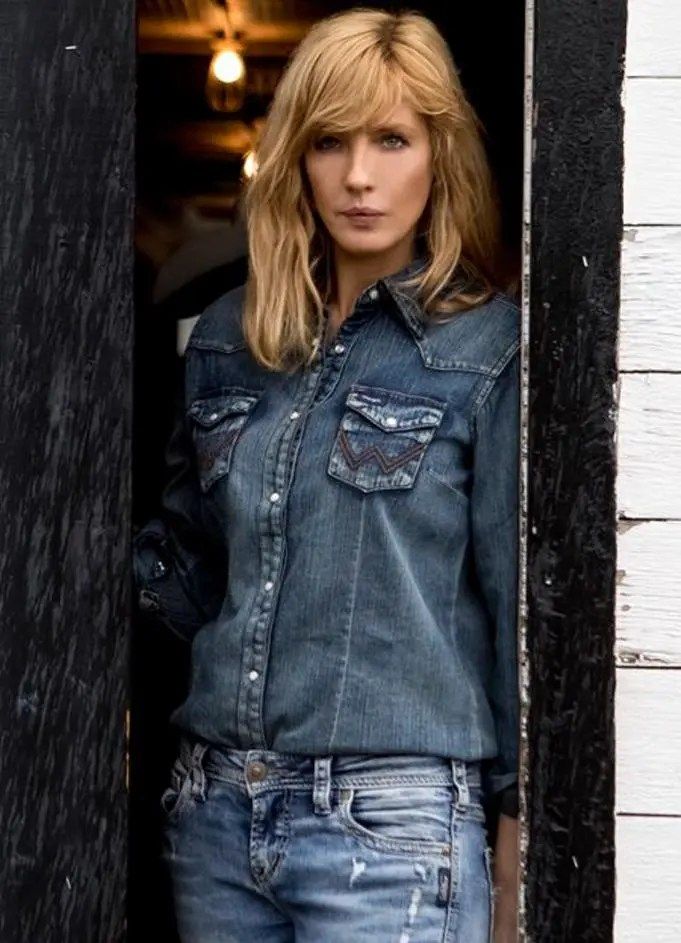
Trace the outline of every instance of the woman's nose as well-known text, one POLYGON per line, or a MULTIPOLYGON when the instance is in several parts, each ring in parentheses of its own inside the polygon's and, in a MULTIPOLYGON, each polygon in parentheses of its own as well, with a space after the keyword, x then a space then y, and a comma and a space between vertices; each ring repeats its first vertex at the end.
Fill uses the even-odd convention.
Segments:
POLYGON ((372 180, 372 171, 369 150, 365 145, 360 144, 352 147, 349 150, 348 162, 346 167, 345 180, 346 186, 352 188, 365 187, 371 184, 372 180))

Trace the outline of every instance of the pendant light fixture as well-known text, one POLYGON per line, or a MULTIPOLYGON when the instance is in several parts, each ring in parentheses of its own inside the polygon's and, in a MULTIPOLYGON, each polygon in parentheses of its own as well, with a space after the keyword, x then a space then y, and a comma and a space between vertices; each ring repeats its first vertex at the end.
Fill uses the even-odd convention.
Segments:
POLYGON ((211 43, 212 58, 209 65, 205 89, 207 101, 213 110, 221 112, 235 112, 240 110, 244 101, 246 82, 246 70, 243 55, 244 50, 240 34, 232 28, 227 0, 215 0, 216 4, 221 10, 224 16, 224 26, 216 31, 215 39, 211 43))

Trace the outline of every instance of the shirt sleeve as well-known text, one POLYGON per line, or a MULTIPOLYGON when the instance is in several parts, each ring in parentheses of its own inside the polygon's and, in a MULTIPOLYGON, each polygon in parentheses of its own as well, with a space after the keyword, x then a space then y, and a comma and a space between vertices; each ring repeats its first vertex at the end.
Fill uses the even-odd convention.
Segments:
POLYGON ((132 566, 138 607, 168 628, 182 640, 190 642, 198 629, 218 613, 224 594, 227 564, 225 548, 217 543, 203 523, 200 488, 191 435, 186 416, 183 373, 181 383, 176 395, 174 424, 164 452, 166 481, 161 495, 159 513, 143 525, 132 537, 132 566))
POLYGON ((498 747, 498 755, 483 764, 483 784, 486 792, 502 802, 505 812, 517 807, 519 720, 519 702, 517 656, 519 443, 520 431, 520 352, 519 347, 511 356, 476 410, 473 433, 473 480, 471 494, 471 519, 473 552, 479 585, 490 620, 494 649, 494 661, 488 688, 498 747))

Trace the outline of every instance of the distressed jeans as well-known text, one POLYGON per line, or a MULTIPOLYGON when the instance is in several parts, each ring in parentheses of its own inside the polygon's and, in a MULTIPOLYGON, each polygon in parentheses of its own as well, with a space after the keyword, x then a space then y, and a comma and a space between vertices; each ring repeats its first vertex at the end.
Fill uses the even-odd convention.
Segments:
POLYGON ((169 786, 160 797, 163 814, 163 860, 169 869, 178 929, 183 943, 488 943, 492 940, 493 904, 491 857, 481 803, 480 763, 420 755, 348 755, 316 756, 268 751, 218 748, 182 735, 169 786))

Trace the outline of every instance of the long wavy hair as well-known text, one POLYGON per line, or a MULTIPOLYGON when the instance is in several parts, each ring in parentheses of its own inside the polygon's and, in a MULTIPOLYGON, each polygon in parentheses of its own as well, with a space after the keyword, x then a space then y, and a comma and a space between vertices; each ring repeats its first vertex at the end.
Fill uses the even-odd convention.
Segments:
POLYGON ((413 288, 425 318, 438 318, 485 301, 503 284, 498 196, 483 144, 484 128, 466 97, 448 46, 433 22, 415 11, 396 12, 359 7, 321 19, 313 25, 289 59, 272 101, 255 151, 255 173, 245 185, 243 197, 247 225, 249 268, 242 314, 244 338, 255 359, 268 370, 291 371, 310 362, 320 342, 324 308, 330 289, 331 237, 313 207, 312 193, 303 162, 305 152, 316 135, 344 133, 368 125, 402 102, 412 107, 427 123, 431 143, 433 184, 419 227, 428 264, 404 285, 413 288))

